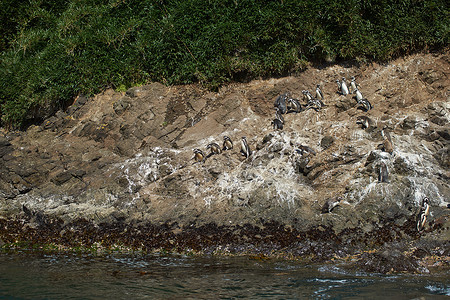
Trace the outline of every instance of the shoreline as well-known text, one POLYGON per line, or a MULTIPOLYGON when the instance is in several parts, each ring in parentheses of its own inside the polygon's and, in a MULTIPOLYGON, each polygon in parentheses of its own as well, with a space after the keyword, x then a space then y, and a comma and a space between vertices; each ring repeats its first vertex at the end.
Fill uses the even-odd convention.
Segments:
POLYGON ((231 226, 227 228, 214 226, 192 227, 187 231, 171 228, 167 224, 163 226, 147 225, 133 226, 108 224, 98 225, 84 221, 63 226, 61 222, 54 220, 31 229, 26 220, 5 221, 3 218, 0 222, 0 251, 26 251, 50 253, 89 254, 99 256, 115 254, 120 255, 155 255, 220 256, 242 256, 257 260, 276 259, 293 260, 308 263, 323 263, 342 264, 351 269, 384 274, 400 273, 421 274, 450 270, 450 257, 448 253, 448 243, 435 244, 431 247, 427 247, 426 242, 421 241, 419 236, 414 239, 396 239, 386 242, 390 238, 371 234, 372 239, 368 240, 356 233, 348 235, 344 238, 331 232, 321 232, 313 229, 308 232, 288 231, 285 226, 278 224, 267 231, 254 228, 248 224, 246 234, 242 235, 242 227, 231 226), (252 230, 258 233, 251 237, 248 236, 252 230), (84 227, 84 233, 75 233, 84 227), (323 239, 324 235, 328 235, 329 239, 323 239), (378 240, 373 238, 379 236, 378 240))

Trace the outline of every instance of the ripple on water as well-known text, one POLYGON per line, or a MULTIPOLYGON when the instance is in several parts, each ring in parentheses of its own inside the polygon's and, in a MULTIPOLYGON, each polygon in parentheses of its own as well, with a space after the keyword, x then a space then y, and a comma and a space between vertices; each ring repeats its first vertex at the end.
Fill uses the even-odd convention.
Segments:
POLYGON ((375 274, 363 274, 353 271, 347 271, 344 267, 333 265, 308 265, 293 261, 269 259, 262 261, 251 260, 246 257, 212 257, 160 256, 156 255, 142 256, 113 255, 105 256, 14 254, 7 254, 0 252, 0 298, 17 299, 43 298, 54 299, 63 299, 124 298, 131 299, 154 298, 158 299, 177 298, 215 299, 220 298, 325 298, 380 298, 380 292, 393 298, 409 299, 430 296, 449 295, 449 286, 445 280, 445 276, 402 275, 390 276, 375 274))

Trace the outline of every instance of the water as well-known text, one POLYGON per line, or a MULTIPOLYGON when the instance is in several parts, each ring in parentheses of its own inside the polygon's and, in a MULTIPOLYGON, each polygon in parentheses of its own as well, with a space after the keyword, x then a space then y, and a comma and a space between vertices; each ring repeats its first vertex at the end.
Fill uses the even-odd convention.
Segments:
POLYGON ((431 275, 390 275, 370 274, 353 271, 347 271, 336 265, 309 265, 287 260, 256 260, 245 257, 219 257, 149 256, 118 255, 110 256, 72 255, 33 253, 0 253, 0 299, 217 299, 244 298, 297 299, 301 298, 320 299, 449 299, 450 293, 449 274, 431 275))

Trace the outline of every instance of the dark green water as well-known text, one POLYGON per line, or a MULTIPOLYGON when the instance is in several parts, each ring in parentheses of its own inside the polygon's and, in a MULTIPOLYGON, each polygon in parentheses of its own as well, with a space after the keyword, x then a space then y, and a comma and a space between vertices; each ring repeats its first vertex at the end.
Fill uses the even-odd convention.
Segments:
POLYGON ((401 275, 391 276, 350 271, 335 265, 305 265, 294 261, 278 260, 252 260, 246 257, 220 258, 216 257, 148 256, 119 255, 98 257, 86 255, 51 255, 39 253, 0 253, 0 299, 215 299, 246 298, 257 299, 261 298, 284 299, 450 299, 450 283, 449 274, 432 275, 401 275))

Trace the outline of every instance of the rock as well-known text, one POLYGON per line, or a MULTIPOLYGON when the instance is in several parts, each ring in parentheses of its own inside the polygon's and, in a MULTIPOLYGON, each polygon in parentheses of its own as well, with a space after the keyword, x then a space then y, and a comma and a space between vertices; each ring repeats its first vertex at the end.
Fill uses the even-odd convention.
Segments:
POLYGON ((354 107, 356 103, 349 97, 340 97, 338 101, 335 104, 335 106, 338 112, 343 112, 348 110, 354 107))
POLYGON ((334 138, 331 136, 326 136, 324 137, 323 137, 320 144, 321 144, 321 147, 325 150, 329 148, 333 143, 334 142, 334 138))
POLYGON ((1 158, 11 153, 14 149, 13 147, 9 147, 12 145, 7 141, 3 140, 0 140, 0 158, 1 158))
POLYGON ((404 119, 402 123, 400 125, 402 129, 407 130, 414 129, 416 128, 416 124, 417 122, 416 118, 412 116, 408 116, 408 117, 404 119))
POLYGON ((408 163, 405 158, 401 157, 396 157, 393 164, 395 173, 401 175, 410 175, 414 174, 414 169, 408 165, 408 163))
POLYGON ((449 147, 446 147, 439 150, 434 154, 433 155, 440 164, 441 165, 448 170, 450 167, 450 151, 449 147))
POLYGON ((359 267, 365 271, 375 273, 380 273, 384 274, 402 272, 408 272, 413 273, 420 272, 420 266, 414 258, 406 256, 403 253, 396 249, 389 248, 379 252, 373 253, 366 252, 361 255, 358 264, 359 267))
POLYGON ((143 89, 140 87, 132 87, 126 91, 126 96, 131 97, 129 98, 134 98, 143 96, 143 89))
POLYGON ((114 111, 117 115, 120 115, 131 106, 131 99, 127 97, 122 97, 117 101, 113 103, 113 107, 114 111))
POLYGON ((72 177, 71 173, 67 171, 61 171, 57 173, 51 178, 51 181, 57 185, 61 185, 65 183, 71 179, 72 177))
POLYGON ((437 133, 438 135, 447 141, 449 141, 450 139, 450 137, 449 130, 438 130, 437 133))
POLYGON ((447 124, 448 124, 448 122, 447 118, 435 116, 432 116, 430 119, 431 122, 441 126, 443 126, 447 124))
MULTIPOLYGON (((400 270, 420 271, 409 253, 416 247, 435 255, 434 249, 444 249, 449 230, 448 211, 441 202, 449 198, 449 106, 446 100, 445 90, 435 85, 445 82, 442 78, 425 87, 416 72, 436 69, 438 74, 447 74, 448 61, 417 53, 411 57, 426 56, 430 64, 420 64, 408 57, 396 60, 397 67, 372 64, 363 68, 345 67, 339 64, 316 69, 312 66, 292 76, 235 83, 222 87, 219 92, 204 91, 198 85, 166 86, 157 83, 129 89, 126 94, 109 89, 86 102, 69 117, 60 112, 40 126, 18 133, 0 131, 0 238, 4 240, 9 236, 35 242, 51 242, 73 247, 78 241, 86 246, 99 241, 104 246, 115 244, 147 250, 170 249, 215 253, 218 249, 241 253, 271 253, 322 260, 364 254, 361 264, 368 263, 363 269, 385 272, 400 270), (286 127, 276 133, 269 124, 274 114, 273 99, 287 91, 298 99, 302 88, 313 87, 318 79, 322 80, 327 106, 317 112, 312 110, 285 115, 286 127), (360 77, 374 107, 366 115, 379 125, 378 129, 362 130, 353 122, 361 114, 354 99, 333 93, 335 75, 346 76, 350 72, 360 77), (206 145, 214 141, 222 144, 224 134, 234 140, 234 148, 210 157, 203 163, 192 163, 193 150, 197 148, 206 152, 206 145), (425 231, 418 233, 415 227, 418 205, 424 194, 433 200, 425 231), (392 155, 375 149, 384 140, 379 131, 386 125, 394 135, 395 151, 392 155), (339 207, 328 216, 319 215, 324 200, 339 194, 344 198, 339 207), (391 172, 389 184, 379 184, 377 170, 383 161, 391 172), (247 136, 253 155, 246 160, 239 154, 241 136, 247 136), (24 227, 22 205, 32 208, 29 218, 35 220, 24 227), (399 241, 408 246, 390 247, 399 241), (310 151, 301 144, 320 151, 310 151)), ((422 259, 424 255, 418 252, 413 259, 422 259)))
POLYGON ((284 147, 284 143, 280 142, 279 142, 272 144, 269 148, 268 150, 271 152, 277 152, 281 151, 284 147))
POLYGON ((439 74, 438 73, 438 72, 434 70, 425 70, 427 71, 423 71, 419 72, 419 74, 422 78, 422 80, 429 84, 433 84, 433 83, 438 80, 443 76, 439 74))
POLYGON ((11 144, 8 138, 4 137, 0 137, 0 148, 7 147, 11 145, 11 144))
POLYGON ((71 170, 69 171, 72 176, 80 179, 85 175, 86 175, 86 171, 82 169, 74 169, 76 170, 71 170))

